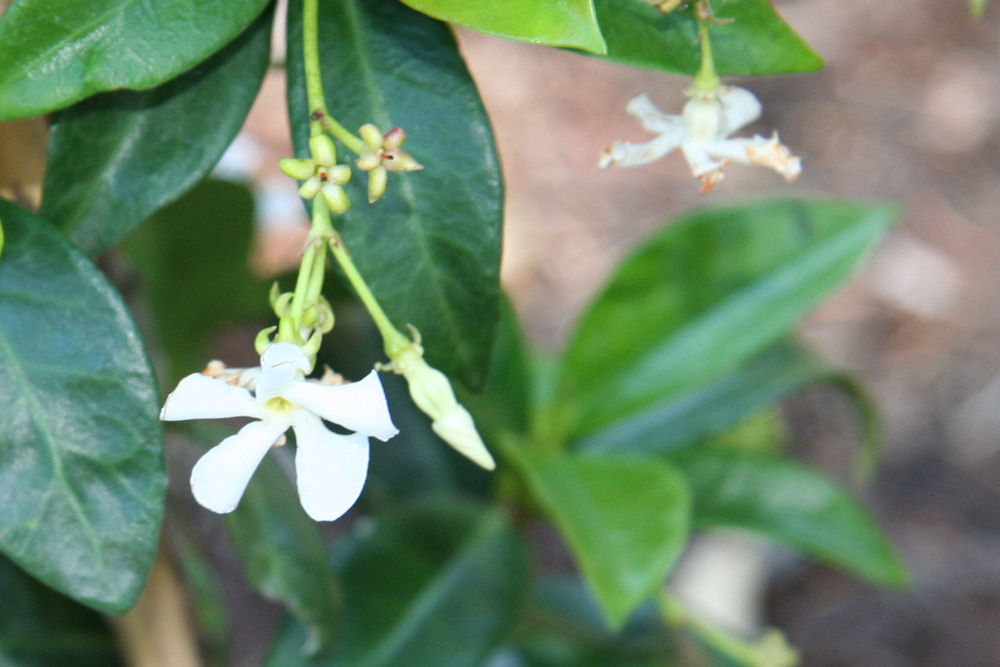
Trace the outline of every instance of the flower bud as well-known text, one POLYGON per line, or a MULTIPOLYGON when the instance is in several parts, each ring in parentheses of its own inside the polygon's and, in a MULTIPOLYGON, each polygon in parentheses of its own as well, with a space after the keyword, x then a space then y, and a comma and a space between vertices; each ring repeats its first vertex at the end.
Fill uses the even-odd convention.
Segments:
POLYGON ((328 136, 323 134, 310 137, 309 142, 310 153, 316 165, 324 167, 329 167, 334 165, 336 161, 336 149, 332 139, 328 136))
POLYGON ((381 148, 383 144, 384 138, 381 132, 374 124, 366 123, 358 130, 361 137, 371 150, 375 151, 381 148))
POLYGON ((350 201, 344 189, 339 185, 332 183, 328 183, 321 188, 322 195, 332 213, 340 215, 346 212, 350 207, 350 201))
POLYGON ((387 169, 383 166, 379 166, 369 172, 368 189, 368 197, 369 203, 373 203, 381 198, 385 193, 387 186, 387 169))
POLYGON ((394 359, 394 364, 407 380, 410 394, 415 404, 431 419, 434 432, 457 451, 485 469, 491 470, 495 468, 495 462, 478 433, 471 416, 457 401, 449 380, 442 372, 429 366, 423 358, 419 347, 413 346, 394 359))
POLYGON ((255 349, 259 355, 263 354, 264 350, 271 345, 271 341, 270 336, 277 330, 277 326, 271 326, 260 331, 255 338, 255 349))
POLYGON ((286 158, 279 159, 279 167, 284 174, 297 180, 305 180, 313 176, 315 169, 315 163, 310 159, 286 158))

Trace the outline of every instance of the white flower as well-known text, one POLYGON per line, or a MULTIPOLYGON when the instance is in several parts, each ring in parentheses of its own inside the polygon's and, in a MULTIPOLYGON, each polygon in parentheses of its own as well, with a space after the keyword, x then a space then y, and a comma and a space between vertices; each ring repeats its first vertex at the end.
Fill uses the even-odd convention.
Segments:
POLYGON ((640 120, 644 128, 659 135, 650 142, 639 144, 617 140, 603 151, 599 163, 602 169, 612 165, 635 166, 652 162, 680 147, 695 177, 702 182, 701 194, 706 193, 723 178, 722 168, 730 162, 763 166, 773 169, 790 181, 795 179, 801 171, 801 163, 779 140, 776 132, 769 140, 761 136, 727 139, 729 135, 757 119, 761 112, 761 104, 750 91, 737 87, 726 87, 710 92, 693 92, 681 115, 664 114, 655 107, 645 93, 633 98, 626 107, 627 112, 640 120))
POLYGON ((303 378, 312 365, 300 347, 289 343, 270 344, 261 357, 261 367, 238 373, 227 382, 224 373, 194 374, 185 377, 167 398, 159 419, 166 421, 213 418, 251 417, 256 419, 206 453, 196 464, 191 475, 192 494, 201 505, 220 514, 234 511, 256 467, 273 444, 281 442, 289 426, 295 431, 297 447, 295 462, 298 490, 303 509, 315 520, 335 520, 345 513, 358 499, 366 479, 369 457, 369 436, 386 442, 398 432, 391 420, 381 383, 375 370, 360 381, 335 387, 303 378), (322 423, 324 419, 355 432, 345 435, 332 432, 322 423), (240 385, 253 384, 255 393, 240 385))

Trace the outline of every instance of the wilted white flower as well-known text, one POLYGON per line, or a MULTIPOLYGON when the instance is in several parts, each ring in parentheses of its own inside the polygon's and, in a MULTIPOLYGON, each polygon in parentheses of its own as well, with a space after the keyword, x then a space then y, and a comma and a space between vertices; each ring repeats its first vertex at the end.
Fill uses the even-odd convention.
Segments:
POLYGON ((617 140, 603 151, 599 163, 601 167, 642 165, 658 159, 679 147, 683 152, 694 176, 702 182, 701 193, 706 193, 723 178, 722 168, 730 162, 763 166, 773 169, 790 181, 795 179, 801 171, 801 163, 779 140, 776 132, 771 137, 731 138, 726 137, 759 118, 762 106, 750 91, 737 87, 723 87, 710 91, 693 91, 681 115, 664 114, 654 106, 645 93, 633 98, 626 107, 627 112, 640 120, 644 128, 659 135, 650 142, 639 144, 617 140))
POLYGON ((369 459, 369 436, 386 442, 398 432, 391 420, 381 382, 375 370, 358 382, 336 386, 303 379, 312 366, 304 352, 296 345, 281 342, 270 345, 262 354, 260 368, 228 375, 220 369, 205 369, 209 374, 195 373, 184 378, 167 398, 159 419, 166 421, 214 418, 249 417, 256 419, 206 453, 196 464, 191 475, 192 493, 200 504, 213 511, 226 514, 236 508, 253 473, 271 446, 282 441, 289 426, 294 430, 297 446, 295 464, 298 490, 303 509, 315 520, 336 520, 357 501, 366 479, 369 459), (354 432, 342 435, 327 429, 323 419, 354 432))

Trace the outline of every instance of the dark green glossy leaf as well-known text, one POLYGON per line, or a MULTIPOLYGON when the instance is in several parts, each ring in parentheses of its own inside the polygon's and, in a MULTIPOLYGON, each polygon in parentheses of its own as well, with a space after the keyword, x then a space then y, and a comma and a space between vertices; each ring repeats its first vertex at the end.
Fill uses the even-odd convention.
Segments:
POLYGON ((606 53, 606 47, 597 23, 592 0, 495 0, 488 2, 471 3, 466 0, 401 0, 408 6, 438 19, 465 26, 490 35, 521 41, 556 46, 574 47, 600 54, 606 53))
POLYGON ((571 437, 581 437, 644 409, 705 387, 731 373, 791 330, 803 315, 848 277, 886 231, 895 211, 891 206, 828 201, 779 200, 740 207, 705 209, 673 223, 627 259, 584 315, 565 356, 556 407, 561 429, 571 437))
POLYGON ((24 569, 53 588, 99 610, 118 613, 130 607, 136 599, 153 562, 163 510, 164 482, 161 429, 157 418, 159 401, 149 364, 136 331, 121 299, 96 268, 48 223, 1 199, 0 210, 9 237, 0 271, 0 406, 0 483, 5 499, 0 518, 0 549, 24 569))
MULTIPOLYGON (((317 664, 368 667, 386 665, 431 665, 443 667, 480 665, 510 632, 518 617, 529 584, 528 557, 523 543, 499 510, 483 510, 452 499, 433 504, 418 504, 357 529, 353 538, 340 544, 339 570, 344 586, 343 621, 333 653, 317 664)), ((270 665, 303 664, 296 649, 302 630, 291 624, 282 631, 268 659, 270 665)))
POLYGON ((492 364, 485 385, 477 392, 460 392, 462 401, 474 416, 478 428, 489 441, 498 441, 505 433, 522 435, 528 433, 531 410, 533 377, 529 363, 524 337, 517 315, 509 301, 505 299, 502 303, 501 318, 492 358, 492 364))
POLYGON ((5 611, 0 614, 0 663, 12 667, 43 667, 62 664, 77 667, 111 667, 120 663, 114 638, 100 615, 45 587, 25 574, 4 558, 0 557, 0 597, 3 601, 5 611))
POLYGON ((597 456, 582 458, 552 455, 510 448, 506 451, 521 469, 538 502, 564 535, 584 577, 593 591, 611 627, 619 630, 633 611, 661 585, 684 545, 688 534, 689 506, 688 492, 683 480, 671 466, 660 461, 597 456))
MULTIPOLYGON (((245 186, 227 182, 210 180, 200 184, 179 200, 161 210, 125 240, 122 247, 139 276, 160 344, 166 353, 170 372, 166 374, 171 386, 182 377, 203 368, 206 362, 207 346, 212 337, 228 324, 260 318, 266 326, 269 312, 267 297, 268 284, 249 271, 248 262, 253 230, 253 202, 251 194, 245 186)), ((248 337, 247 348, 253 341, 248 337)))
POLYGON ((795 548, 808 555, 881 584, 893 586, 903 586, 908 580, 906 569, 869 514, 849 493, 821 474, 797 462, 766 455, 708 447, 693 447, 678 452, 669 458, 681 470, 691 487, 694 499, 693 522, 698 527, 738 527, 761 533, 795 548))
POLYGON ((295 489, 272 457, 264 457, 237 509, 226 517, 226 523, 234 546, 242 562, 250 584, 267 598, 280 602, 307 627, 305 640, 297 647, 300 652, 313 653, 329 646, 340 615, 340 595, 337 577, 315 524, 302 509, 295 489))
MULTIPOLYGON (((367 205, 365 174, 355 174, 348 186, 353 205, 349 212, 335 220, 357 265, 394 323, 401 328, 410 323, 420 330, 429 363, 469 384, 478 384, 486 372, 498 317, 502 206, 502 185, 490 124, 448 27, 389 0, 347 0, 320 4, 320 49, 327 102, 334 117, 353 130, 371 121, 384 130, 397 125, 409 132, 405 147, 426 167, 422 172, 390 173, 388 194, 374 205, 367 205)), ((301 8, 294 2, 289 7, 289 105, 297 154, 306 155, 308 120, 301 62, 301 8)), ((351 157, 342 149, 341 160, 351 157)))
POLYGON ((803 385, 832 378, 831 369, 792 341, 781 341, 765 350, 734 372, 718 381, 688 393, 666 399, 586 436, 573 446, 582 451, 645 454, 658 454, 699 442, 722 432, 754 413, 779 401, 803 385))
POLYGON ((146 217, 197 183, 213 168, 242 125, 261 84, 269 59, 272 12, 266 12, 224 50, 192 71, 154 89, 142 92, 116 91, 93 97, 55 115, 47 157, 42 215, 63 229, 87 254, 95 255, 111 246, 146 217))
POLYGON ((613 633, 607 629, 601 610, 591 594, 577 579, 549 577, 539 581, 514 643, 525 664, 537 667, 664 667, 677 664, 677 657, 673 652, 672 634, 664 625, 654 605, 643 605, 619 632, 613 633))
POLYGON ((0 18, 0 113, 0 120, 40 115, 69 105, 95 93, 118 88, 145 89, 154 87, 193 67, 224 46, 246 28, 267 4, 269 0, 164 0, 154 4, 138 0, 18 0, 0 18))
MULTIPOLYGON (((773 9, 769 0, 712 0, 711 5, 716 16, 732 22, 710 23, 709 28, 715 68, 720 75, 743 75, 813 71, 822 67, 823 60, 800 39, 773 9)), ((697 72, 701 63, 696 21, 690 8, 662 14, 654 7, 639 0, 594 0, 599 21, 608 48, 607 59, 629 65, 691 75, 697 72)))

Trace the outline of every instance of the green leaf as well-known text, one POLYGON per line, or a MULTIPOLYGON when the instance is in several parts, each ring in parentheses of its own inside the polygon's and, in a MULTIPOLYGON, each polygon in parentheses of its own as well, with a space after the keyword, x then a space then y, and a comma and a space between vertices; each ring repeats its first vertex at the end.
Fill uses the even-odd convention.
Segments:
POLYGON ((8 242, 0 274, 0 406, 0 483, 5 499, 0 518, 0 550, 39 580, 85 604, 112 613, 122 612, 134 604, 154 559, 162 515, 165 484, 157 390, 142 344, 120 297, 94 266, 46 221, 0 199, 0 212, 7 228, 8 242))
POLYGON ((592 0, 507 0, 471 3, 466 0, 401 0, 408 6, 438 19, 465 26, 489 35, 520 41, 554 46, 573 47, 600 54, 606 53, 607 49, 598 26, 592 0))
POLYGON ((538 502, 564 535, 584 577, 593 591, 611 627, 616 630, 622 627, 631 613, 661 585, 684 545, 688 534, 689 498, 683 479, 670 465, 654 460, 593 456, 584 458, 551 455, 508 447, 507 452, 518 465, 538 502))
POLYGON ((26 575, 7 560, 0 556, 0 598, 4 601, 5 613, 0 614, 0 663, 10 666, 39 666, 64 664, 76 667, 108 667, 121 664, 113 636, 100 615, 45 587, 26 575))
POLYGON ((566 353, 555 407, 563 432, 576 438, 595 431, 633 413, 716 382, 786 334, 820 300, 847 279, 888 228, 896 210, 891 206, 828 201, 780 200, 739 207, 704 209, 676 222, 649 241, 624 262, 583 317, 566 353))
POLYGON ((673 650, 673 635, 664 624, 654 605, 645 605, 636 612, 622 630, 612 633, 607 628, 600 609, 592 595, 578 580, 565 577, 548 577, 539 580, 514 643, 525 664, 534 667, 646 667, 674 665, 678 662, 673 650))
POLYGON ((479 392, 460 392, 462 402, 474 416, 477 427, 489 441, 498 441, 506 434, 522 435, 528 433, 531 410, 533 378, 529 362, 523 333, 515 311, 509 301, 504 298, 501 305, 501 317, 492 358, 492 364, 485 384, 479 392))
POLYGON ((0 18, 0 44, 5 45, 0 54, 0 120, 40 115, 69 105, 95 93, 118 88, 146 89, 154 87, 193 67, 224 46, 246 28, 267 4, 269 0, 167 0, 153 4, 139 0, 94 0, 90 2, 71 0, 18 0, 0 18))
MULTIPOLYGON (((712 0, 711 5, 716 17, 732 22, 710 23, 709 28, 715 70, 722 75, 748 75, 814 71, 822 67, 823 60, 803 42, 775 11, 768 0, 712 0)), ((691 9, 662 14, 654 7, 639 0, 595 0, 598 19, 607 44, 607 59, 629 65, 691 75, 699 71, 701 60, 696 21, 691 9)))
POLYGON ((205 366, 208 343, 228 324, 266 317, 269 312, 267 297, 268 284, 249 271, 248 260, 253 231, 253 202, 251 193, 245 186, 227 182, 209 180, 198 185, 179 200, 161 210, 125 240, 122 247, 139 276, 160 344, 166 353, 171 386, 182 377, 205 366))
MULTIPOLYGON (((411 505, 402 511, 357 528, 352 538, 340 543, 339 569, 344 589, 343 619, 334 652, 318 664, 369 667, 380 665, 432 665, 440 667, 481 664, 510 632, 518 617, 529 583, 528 557, 525 546, 500 510, 484 510, 451 499, 436 503, 411 505)), ((301 628, 286 625, 272 648, 267 665, 303 664, 297 650, 301 628)))
POLYGON ((693 521, 695 526, 705 528, 722 526, 743 528, 761 533, 795 548, 808 555, 883 585, 901 586, 906 584, 908 577, 906 569, 869 514, 849 493, 821 474, 797 462, 765 455, 708 447, 693 447, 678 452, 669 458, 681 470, 691 487, 694 500, 693 521))
POLYGON ((585 437, 573 446, 580 451, 646 454, 660 454, 701 441, 724 431, 752 414, 777 402, 804 385, 837 377, 832 370, 794 342, 788 340, 778 342, 751 359, 732 374, 688 393, 667 398, 585 437))
POLYGON ((201 180, 214 166, 241 127, 260 86, 269 61, 272 12, 266 12, 225 49, 199 67, 159 87, 144 92, 118 91, 96 96, 55 115, 48 151, 41 214, 63 229, 87 254, 96 255, 111 246, 142 220, 201 180))
MULTIPOLYGON (((319 4, 320 51, 329 110, 349 129, 371 121, 384 130, 399 125, 409 133, 405 148, 426 168, 419 172, 389 174, 388 194, 372 206, 367 203, 365 175, 357 173, 348 185, 353 208, 335 222, 365 279, 396 326, 414 325, 420 330, 429 363, 468 384, 478 385, 486 371, 498 317, 502 208, 501 176, 487 116, 448 27, 408 9, 393 0, 348 0, 319 4)), ((289 8, 289 107, 297 153, 307 155, 308 117, 301 61, 301 8, 293 2, 289 8)))
POLYGON ((295 489, 272 457, 266 457, 255 473, 237 509, 225 517, 228 531, 251 585, 266 597, 281 603, 306 626, 306 639, 297 648, 312 654, 329 646, 340 615, 340 592, 337 578, 316 525, 302 510, 295 489))

